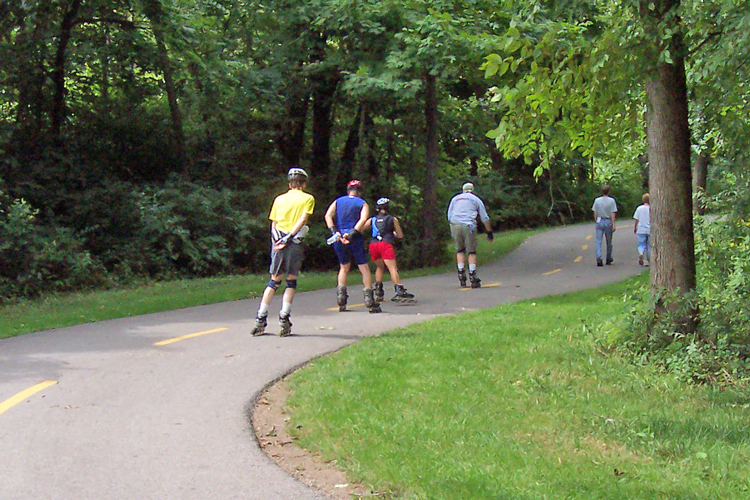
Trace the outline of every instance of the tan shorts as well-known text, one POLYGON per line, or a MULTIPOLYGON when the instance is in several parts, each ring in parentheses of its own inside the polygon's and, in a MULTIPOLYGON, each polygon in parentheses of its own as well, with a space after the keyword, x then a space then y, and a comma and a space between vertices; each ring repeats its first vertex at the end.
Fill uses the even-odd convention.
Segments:
POLYGON ((456 253, 460 253, 475 254, 477 247, 477 235, 476 226, 471 226, 463 224, 450 223, 451 234, 455 247, 456 253))

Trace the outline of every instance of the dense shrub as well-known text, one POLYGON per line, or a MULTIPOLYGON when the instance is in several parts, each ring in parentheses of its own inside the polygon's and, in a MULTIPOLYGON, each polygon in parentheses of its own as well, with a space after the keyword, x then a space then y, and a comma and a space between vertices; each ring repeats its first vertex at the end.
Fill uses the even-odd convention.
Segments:
POLYGON ((32 297, 51 292, 75 290, 104 285, 106 279, 106 271, 99 261, 87 251, 73 230, 55 225, 42 225, 37 222, 38 211, 23 200, 10 200, 0 191, 0 275, 0 300, 7 300, 16 297, 32 297))

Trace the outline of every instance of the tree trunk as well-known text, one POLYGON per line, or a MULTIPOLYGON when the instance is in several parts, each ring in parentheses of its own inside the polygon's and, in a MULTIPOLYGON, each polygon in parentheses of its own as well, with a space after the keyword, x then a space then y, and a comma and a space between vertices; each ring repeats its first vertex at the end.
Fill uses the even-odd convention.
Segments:
POLYGON ((441 249, 442 245, 438 232, 439 225, 438 214, 443 212, 437 208, 437 198, 436 181, 438 165, 439 146, 438 139, 438 118, 436 77, 427 71, 423 77, 425 96, 424 110, 426 131, 425 156, 425 166, 423 179, 422 200, 423 198, 422 213, 423 229, 420 241, 420 256, 423 265, 436 265, 440 263, 442 255, 441 249))
POLYGON ((309 104, 309 95, 306 90, 299 93, 295 90, 292 90, 292 94, 288 97, 287 112, 287 118, 280 123, 280 130, 276 142, 284 163, 282 169, 285 175, 288 168, 299 165, 304 147, 304 141, 309 104))
POLYGON ((376 154, 376 133, 375 124, 371 110, 368 106, 363 116, 363 131, 362 133, 365 146, 364 154, 366 161, 368 176, 373 188, 379 187, 379 178, 380 166, 376 154))
POLYGON ((160 29, 154 28, 154 35, 156 39, 158 56, 164 79, 170 113, 170 117, 174 144, 176 154, 180 167, 184 169, 186 156, 185 149, 185 140, 183 128, 183 123, 178 101, 173 69, 163 36, 160 29))
POLYGON ((693 209, 695 213, 703 215, 705 207, 700 198, 706 192, 707 184, 707 171, 709 163, 709 156, 707 151, 702 151, 697 157, 695 163, 693 175, 693 209))
MULTIPOLYGON (((687 90, 682 36, 678 30, 670 41, 671 63, 659 62, 646 85, 647 95, 649 103, 647 132, 650 175, 652 253, 651 285, 655 293, 674 294, 674 300, 661 301, 657 312, 661 314, 668 312, 673 315, 674 326, 684 333, 694 333, 697 311, 684 300, 679 300, 696 288, 696 273, 692 209, 692 191, 687 90)), ((647 6, 642 11, 648 16, 664 16, 680 2, 672 0, 661 0, 652 11, 647 6)), ((647 22, 656 23, 653 18, 647 22)))
POLYGON ((330 144, 333 127, 333 108, 334 98, 340 79, 340 74, 335 70, 331 70, 313 76, 313 105, 312 142, 311 175, 315 175, 329 191, 332 187, 329 181, 331 177, 330 144))
POLYGON ((148 0, 144 5, 144 11, 151 24, 154 37, 156 42, 158 62, 163 75, 170 114, 173 144, 180 168, 184 169, 186 156, 185 149, 185 141, 182 118, 177 96, 174 74, 174 69, 170 59, 164 36, 165 15, 159 0, 148 0))
POLYGON ((65 119, 65 95, 66 91, 65 86, 65 69, 67 48, 72 34, 72 30, 82 2, 82 0, 73 0, 63 18, 55 58, 53 65, 52 79, 54 86, 54 91, 51 114, 51 133, 55 147, 62 147, 62 126, 65 119))
POLYGON ((340 165, 335 178, 334 189, 342 189, 348 179, 351 179, 356 159, 356 153, 360 143, 360 132, 362 117, 364 110, 364 104, 359 104, 356 114, 351 123, 345 144, 342 153, 340 161, 340 165))

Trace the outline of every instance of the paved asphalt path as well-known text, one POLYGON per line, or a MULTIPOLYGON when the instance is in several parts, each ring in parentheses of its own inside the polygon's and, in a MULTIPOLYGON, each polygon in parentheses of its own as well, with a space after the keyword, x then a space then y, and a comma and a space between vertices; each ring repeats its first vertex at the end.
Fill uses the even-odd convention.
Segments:
MULTIPOLYGON (((159 500, 166 499, 205 500, 218 499, 309 500, 326 498, 292 479, 264 455, 256 443, 247 417, 255 397, 270 383, 307 360, 355 342, 358 338, 442 315, 489 307, 499 303, 572 291, 617 281, 642 271, 635 261, 637 243, 627 220, 615 234, 615 265, 596 268, 594 261, 593 224, 570 226, 536 235, 493 265, 480 266, 483 289, 459 289, 454 274, 406 280, 406 286, 420 299, 417 305, 395 305, 388 301, 392 289, 388 285, 383 314, 370 315, 362 305, 358 273, 350 278, 350 312, 338 313, 333 289, 298 294, 293 308, 293 337, 278 338, 276 321, 269 322, 269 334, 255 339, 249 335, 258 302, 256 298, 35 333, 0 341, 0 500, 159 500)), ((281 306, 279 296, 272 305, 271 319, 281 306)))

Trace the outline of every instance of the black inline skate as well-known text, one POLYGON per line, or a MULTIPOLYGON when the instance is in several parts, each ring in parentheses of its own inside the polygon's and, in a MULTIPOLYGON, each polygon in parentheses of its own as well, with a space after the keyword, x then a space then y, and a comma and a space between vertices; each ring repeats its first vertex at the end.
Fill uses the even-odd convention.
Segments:
POLYGON ((286 337, 291 335, 291 329, 293 325, 290 320, 290 314, 285 315, 281 314, 279 316, 279 324, 280 328, 279 335, 281 337, 286 337))
POLYGON ((407 292, 405 287, 400 284, 394 285, 395 293, 391 300, 396 303, 413 303, 417 302, 414 294, 407 292))
POLYGON ((373 289, 364 289, 364 297, 365 305, 368 309, 370 313, 381 313, 382 311, 380 304, 375 300, 374 296, 373 289))
POLYGON ((481 281, 477 275, 475 270, 469 273, 470 284, 471 282, 471 288, 480 288, 481 286, 481 281))
POLYGON ((339 286, 337 290, 337 302, 339 307, 339 311, 342 312, 347 310, 347 303, 348 297, 347 288, 344 286, 339 286))
POLYGON ((384 300, 384 292, 383 283, 381 282, 376 282, 374 285, 374 290, 375 300, 378 302, 383 302, 384 300))
POLYGON ((263 315, 261 316, 257 316, 255 320, 255 324, 253 329, 251 332, 251 336, 260 336, 264 334, 267 323, 267 315, 263 315))
POLYGON ((465 270, 459 270, 458 273, 458 277, 459 283, 462 288, 467 286, 467 278, 465 270))

